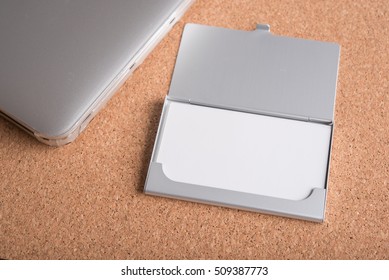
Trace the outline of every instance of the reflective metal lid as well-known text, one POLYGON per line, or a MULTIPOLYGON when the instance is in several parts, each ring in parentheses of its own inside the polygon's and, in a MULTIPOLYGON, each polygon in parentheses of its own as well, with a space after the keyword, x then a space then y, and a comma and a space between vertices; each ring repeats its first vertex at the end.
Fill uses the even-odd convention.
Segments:
POLYGON ((255 31, 240 31, 194 24, 188 24, 185 28, 170 88, 169 98, 211 106, 241 110, 291 118, 331 123, 333 119, 340 48, 339 44, 271 35, 269 25, 258 25, 255 31))

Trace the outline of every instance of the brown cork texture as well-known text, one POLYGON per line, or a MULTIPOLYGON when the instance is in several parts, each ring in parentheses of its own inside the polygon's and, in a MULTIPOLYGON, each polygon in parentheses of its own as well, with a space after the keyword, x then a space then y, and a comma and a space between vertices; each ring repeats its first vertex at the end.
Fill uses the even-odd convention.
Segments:
POLYGON ((389 259, 389 40, 389 1, 341 1, 263 1, 204 1, 196 2, 173 29, 129 79, 74 143, 60 148, 52 148, 42 144, 5 120, 0 119, 0 258, 7 259, 389 259), (335 131, 333 141, 326 221, 321 224, 243 211, 145 195, 143 188, 164 98, 167 94, 183 28, 185 23, 196 23, 242 30, 254 30, 257 23, 270 23, 273 34, 340 43, 341 53, 335 115, 335 131))

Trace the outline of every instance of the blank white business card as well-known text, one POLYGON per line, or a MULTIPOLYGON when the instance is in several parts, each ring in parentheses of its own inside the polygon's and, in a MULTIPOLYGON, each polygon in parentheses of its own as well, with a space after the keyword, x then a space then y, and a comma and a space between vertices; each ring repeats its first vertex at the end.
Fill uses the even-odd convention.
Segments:
POLYGON ((253 114, 176 102, 168 102, 158 141, 158 145, 154 160, 160 163, 166 176, 173 181, 274 197, 295 200, 301 200, 309 196, 313 188, 325 188, 326 182, 331 132, 331 126, 321 124, 253 114))

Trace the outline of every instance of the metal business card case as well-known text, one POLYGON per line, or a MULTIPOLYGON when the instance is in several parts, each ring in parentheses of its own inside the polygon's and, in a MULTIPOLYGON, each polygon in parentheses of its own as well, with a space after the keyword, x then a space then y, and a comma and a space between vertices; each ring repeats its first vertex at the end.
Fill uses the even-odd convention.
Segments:
MULTIPOLYGON (((326 200, 332 137, 334 124, 334 111, 340 49, 339 44, 272 35, 269 25, 258 25, 254 31, 242 31, 192 24, 187 24, 184 30, 168 96, 165 101, 144 190, 146 194, 168 197, 312 221, 322 222, 325 216, 326 200), (211 151, 203 153, 204 162, 195 165, 191 164, 191 158, 196 158, 199 151, 189 153, 197 148, 197 141, 203 137, 200 129, 189 139, 178 129, 179 125, 185 126, 185 120, 179 123, 176 130, 169 122, 185 119, 185 108, 194 108, 191 118, 198 113, 198 120, 205 125, 214 121, 212 116, 227 114, 229 121, 225 126, 231 125, 231 137, 245 125, 244 119, 256 118, 269 124, 254 136, 260 140, 257 145, 249 144, 247 155, 251 155, 250 151, 260 151, 257 158, 261 161, 261 155, 266 154, 268 158, 257 166, 255 157, 251 166, 243 159, 241 163, 234 161, 229 165, 207 157, 207 153, 211 153, 221 145, 213 144, 211 151), (317 153, 322 155, 322 160, 312 157, 305 161, 309 155, 304 149, 305 144, 299 146, 299 138, 305 141, 307 137, 321 140, 309 127, 305 132, 305 126, 326 130, 323 149, 317 153), (271 151, 278 152, 276 144, 272 147, 264 147, 261 143, 262 136, 275 135, 284 135, 284 128, 288 128, 289 124, 303 129, 289 132, 292 138, 273 139, 265 143, 281 143, 285 152, 274 159, 271 151), (321 185, 303 186, 310 191, 306 196, 296 199, 293 192, 306 177, 316 178, 312 171, 322 175, 321 185), (258 185, 259 191, 255 191, 255 187, 246 188, 243 184, 251 184, 250 175, 256 178, 266 177, 266 184, 258 185), (188 155, 182 156, 174 151, 174 144, 181 147, 187 147, 188 155), (169 109, 186 106, 179 115, 169 117, 169 109), (177 159, 177 173, 165 162, 172 161, 169 155, 177 159), (238 179, 229 187, 214 182, 228 182, 224 177, 238 179), (277 193, 277 182, 282 182, 288 194, 277 193), (230 165, 237 166, 233 171, 220 169, 230 165), (233 128, 235 116, 243 121, 233 128), (282 122, 280 130, 274 134, 277 122, 282 122), (188 180, 181 179, 180 172, 187 173, 188 180), (163 146, 167 140, 173 141, 170 148, 163 146), (202 164, 207 166, 206 171, 198 171, 196 165, 200 169, 202 164), (293 146, 288 146, 293 137, 298 149, 293 146), (283 180, 284 173, 288 173, 290 178, 283 180), (185 139, 186 143, 178 142, 174 139, 185 139), (161 160, 162 148, 166 156, 161 160), (320 170, 310 170, 311 165, 320 170), (174 177, 166 172, 170 168, 170 174, 176 173, 174 177), (208 112, 206 117, 201 112, 208 112), (291 182, 287 187, 284 182, 291 182), (277 163, 283 166, 280 170, 277 163)), ((238 148, 243 149, 242 145, 235 147, 226 142, 225 153, 231 154, 231 158, 239 159, 238 148)), ((207 130, 209 139, 218 137, 217 130, 207 130)), ((188 125, 196 125, 196 121, 190 121, 188 125)))

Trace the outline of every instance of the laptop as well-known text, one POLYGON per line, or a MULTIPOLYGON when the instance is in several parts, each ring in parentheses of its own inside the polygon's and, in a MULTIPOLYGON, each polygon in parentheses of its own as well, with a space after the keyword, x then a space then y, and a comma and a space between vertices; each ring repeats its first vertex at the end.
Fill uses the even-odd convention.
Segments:
POLYGON ((23 1, 5 0, 0 2, 0 115, 13 122, 45 144, 59 146, 72 142, 83 131, 90 121, 129 76, 190 6, 193 0, 166 0, 162 1, 146 0, 85 0, 81 1, 71 0, 23 1))

